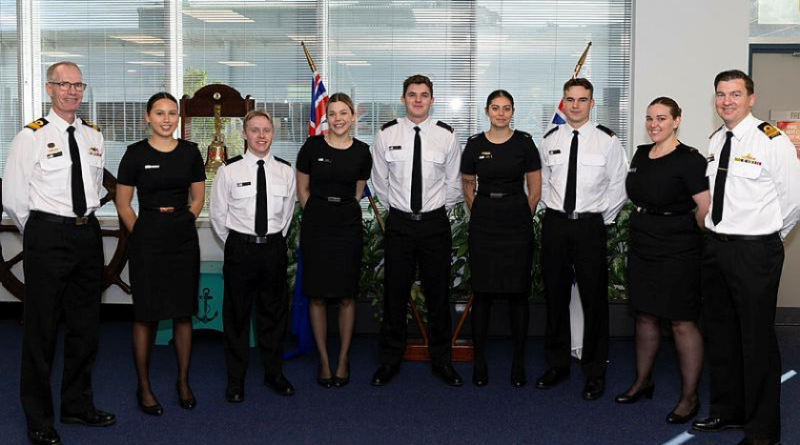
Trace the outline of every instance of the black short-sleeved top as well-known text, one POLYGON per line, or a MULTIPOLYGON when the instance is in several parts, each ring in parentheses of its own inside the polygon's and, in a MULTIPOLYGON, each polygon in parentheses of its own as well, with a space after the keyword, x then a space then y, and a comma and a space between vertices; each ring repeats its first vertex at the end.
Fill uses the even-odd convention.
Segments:
POLYGON ((481 192, 494 193, 516 193, 522 191, 526 173, 541 170, 541 163, 537 149, 531 136, 527 133, 515 130, 511 137, 506 141, 500 144, 493 143, 486 138, 485 133, 479 133, 469 138, 461 159, 461 174, 477 175, 479 179, 479 188, 481 192))
POLYGON ((649 153, 655 144, 651 144, 639 146, 632 160, 626 182, 626 188, 628 196, 635 205, 661 212, 680 212, 691 211, 696 205, 691 196, 709 189, 705 173, 707 164, 705 158, 695 149, 680 143, 675 150, 665 156, 655 159, 649 158, 649 153))
POLYGON ((309 175, 310 187, 310 194, 327 197, 355 197, 357 180, 369 180, 372 166, 372 160, 368 144, 354 138, 350 147, 346 149, 337 149, 332 147, 325 141, 324 136, 314 136, 307 139, 301 148, 297 158, 296 167, 298 171, 309 175))
POLYGON ((161 152, 152 147, 147 139, 129 145, 120 163, 117 180, 121 184, 136 188, 140 207, 185 207, 188 203, 189 189, 192 183, 205 181, 204 163, 196 143, 180 139, 175 149, 169 152, 161 152))

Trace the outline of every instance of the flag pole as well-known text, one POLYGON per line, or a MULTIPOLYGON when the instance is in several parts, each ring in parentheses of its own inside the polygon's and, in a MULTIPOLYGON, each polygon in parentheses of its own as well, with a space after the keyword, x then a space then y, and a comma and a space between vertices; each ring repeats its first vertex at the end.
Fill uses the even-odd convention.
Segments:
MULTIPOLYGON (((378 221, 382 231, 382 233, 385 233, 385 225, 378 208, 375 199, 371 196, 369 196, 368 199, 370 207, 375 217, 378 221)), ((305 56, 308 64, 312 72, 316 72, 316 67, 314 62, 304 42, 305 41, 300 41, 301 45, 304 51, 305 56)))
POLYGON ((592 46, 592 42, 590 40, 587 44, 587 45, 575 67, 573 74, 573 78, 577 78, 577 77, 581 70, 584 64, 591 46, 592 46))

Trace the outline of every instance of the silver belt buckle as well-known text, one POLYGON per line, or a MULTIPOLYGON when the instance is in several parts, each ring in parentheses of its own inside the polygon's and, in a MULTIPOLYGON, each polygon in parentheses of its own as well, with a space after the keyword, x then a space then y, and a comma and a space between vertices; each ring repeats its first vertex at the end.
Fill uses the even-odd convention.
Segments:
POLYGON ((262 237, 256 236, 254 239, 255 244, 266 244, 268 239, 267 236, 262 237))
POLYGON ((327 197, 327 200, 328 202, 339 203, 341 202, 341 198, 339 197, 327 197))
POLYGON ((495 199, 503 198, 504 196, 504 194, 502 193, 490 193, 489 196, 490 198, 495 199))
POLYGON ((77 217, 75 220, 75 225, 77 225, 78 226, 87 224, 89 221, 89 217, 85 216, 81 217, 77 217))
POLYGON ((422 214, 420 213, 411 213, 411 220, 414 221, 421 221, 422 219, 422 214))
POLYGON ((578 220, 579 215, 578 213, 573 211, 566 214, 568 220, 578 220))

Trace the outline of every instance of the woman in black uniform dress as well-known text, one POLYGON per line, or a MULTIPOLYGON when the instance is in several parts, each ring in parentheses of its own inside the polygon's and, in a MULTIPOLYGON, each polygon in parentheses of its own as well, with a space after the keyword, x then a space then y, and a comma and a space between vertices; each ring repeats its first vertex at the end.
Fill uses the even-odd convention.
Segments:
POLYGON ((116 204, 118 213, 124 225, 130 232, 129 267, 134 308, 133 341, 134 360, 138 377, 137 401, 142 411, 152 415, 160 415, 164 412, 152 391, 149 376, 149 362, 154 336, 159 320, 172 319, 174 344, 178 363, 177 390, 181 408, 192 409, 196 402, 188 383, 188 369, 191 355, 192 333, 191 317, 197 312, 200 254, 195 220, 203 207, 205 174, 202 157, 195 143, 172 138, 178 122, 178 103, 172 95, 162 92, 154 95, 148 100, 145 118, 151 129, 151 136, 128 147, 119 165, 116 204), (139 215, 135 214, 131 206, 134 188, 138 191, 139 215))
POLYGON ((682 393, 678 404, 665 420, 669 423, 685 423, 696 415, 700 405, 697 388, 702 366, 703 342, 696 322, 700 307, 700 255, 702 243, 701 229, 710 201, 706 175, 706 160, 697 150, 683 144, 677 139, 676 132, 681 120, 681 109, 671 98, 661 97, 652 101, 647 110, 646 127, 653 144, 639 146, 632 160, 626 184, 627 193, 636 208, 630 219, 631 236, 628 254, 628 288, 631 306, 636 313, 636 380, 626 392, 616 397, 616 403, 635 403, 642 395, 651 398, 654 390, 651 372, 660 341, 660 319, 670 320, 678 354, 682 378, 682 393))
POLYGON ((474 295, 471 317, 475 352, 472 382, 478 387, 488 384, 488 370, 485 354, 492 300, 503 297, 509 301, 509 320, 513 342, 513 356, 510 381, 514 387, 522 387, 527 383, 524 364, 524 353, 529 316, 528 296, 530 292, 533 255, 533 222, 532 217, 541 195, 541 165, 537 149, 530 134, 510 129, 514 109, 513 97, 505 90, 497 90, 489 94, 485 110, 491 125, 489 130, 470 137, 462 156, 461 170, 465 201, 471 212, 469 227, 469 248, 472 291, 474 295), (524 182, 529 190, 526 197, 524 182))
POLYGON ((302 290, 310 299, 310 321, 319 353, 318 383, 325 387, 341 387, 349 383, 349 350, 355 319, 355 297, 358 293, 363 245, 363 233, 360 200, 371 171, 372 162, 368 144, 350 137, 350 129, 355 120, 354 102, 346 94, 338 93, 331 96, 326 108, 329 131, 327 135, 310 137, 300 150, 297 160, 297 197, 304 210, 301 221, 300 244, 303 268, 302 290), (327 329, 327 301, 338 301, 339 314, 340 350, 336 372, 332 374, 326 345, 327 329))

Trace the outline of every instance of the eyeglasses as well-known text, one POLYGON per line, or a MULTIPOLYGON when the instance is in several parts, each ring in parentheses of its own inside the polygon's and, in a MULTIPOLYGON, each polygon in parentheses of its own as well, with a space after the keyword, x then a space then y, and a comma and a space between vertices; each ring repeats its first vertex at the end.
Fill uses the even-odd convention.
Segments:
POLYGON ((80 92, 84 91, 87 85, 88 84, 80 82, 76 83, 72 83, 64 81, 60 82, 53 82, 51 81, 46 83, 57 86, 62 91, 68 91, 72 87, 74 87, 76 91, 80 92))

